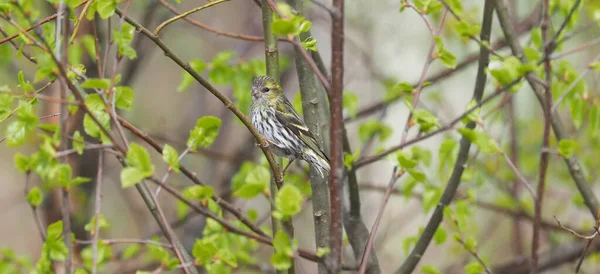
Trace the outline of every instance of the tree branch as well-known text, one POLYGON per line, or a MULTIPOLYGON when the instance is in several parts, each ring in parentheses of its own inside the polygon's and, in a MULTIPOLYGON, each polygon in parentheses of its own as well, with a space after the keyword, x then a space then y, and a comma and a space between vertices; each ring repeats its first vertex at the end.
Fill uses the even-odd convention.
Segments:
MULTIPOLYGON (((573 156, 569 158, 564 157, 566 163, 570 173, 577 187, 583 198, 585 203, 593 217, 595 219, 597 215, 599 203, 585 176, 577 158, 573 156)), ((513 55, 519 57, 521 61, 525 61, 522 47, 519 43, 517 35, 505 5, 502 0, 494 0, 499 22, 506 38, 511 48, 513 55)), ((544 105, 543 87, 536 83, 543 82, 534 73, 528 73, 525 77, 532 88, 538 100, 544 105)), ((557 113, 552 113, 552 128, 556 136, 557 142, 567 136, 560 117, 557 113)))
POLYGON ((330 104, 331 125, 330 130, 330 163, 331 171, 329 177, 330 207, 331 212, 330 233, 329 244, 331 253, 329 255, 328 265, 332 273, 338 273, 340 267, 341 257, 342 235, 342 218, 341 214, 342 196, 342 185, 344 169, 343 162, 343 117, 342 113, 343 95, 344 53, 344 0, 333 0, 333 8, 337 11, 336 15, 332 19, 331 38, 332 36, 331 79, 330 104))
MULTIPOLYGON (((471 144, 465 137, 461 138, 459 152, 452 174, 447 184, 440 201, 437 206, 424 231, 406 260, 395 273, 400 274, 407 274, 412 273, 425 252, 435 232, 443 219, 443 210, 452 200, 460 183, 460 179, 465 168, 465 165, 468 159, 469 151, 471 144)), ((480 55, 478 68, 473 96, 473 99, 480 103, 482 98, 487 78, 486 69, 489 62, 489 49, 480 45, 480 55)), ((481 41, 489 43, 493 16, 493 5, 492 0, 486 0, 484 5, 483 20, 480 36, 481 41)), ((475 128, 475 123, 471 122, 466 127, 471 129, 475 128)))
MULTIPOLYGON (((327 148, 323 139, 324 135, 321 126, 327 123, 328 119, 328 106, 325 92, 318 85, 317 80, 310 67, 299 50, 294 47, 294 59, 297 73, 301 96, 304 120, 309 128, 314 134, 323 149, 327 152, 327 148)), ((317 248, 327 248, 329 241, 329 224, 330 220, 329 199, 327 184, 327 179, 322 177, 316 169, 310 166, 310 180, 312 192, 313 217, 315 233, 315 243, 317 248)), ((301 16, 304 12, 304 0, 290 0, 290 4, 301 16)), ((318 274, 327 274, 327 266, 322 262, 318 264, 318 274)), ((299 34, 302 41, 311 36, 310 32, 299 34)))

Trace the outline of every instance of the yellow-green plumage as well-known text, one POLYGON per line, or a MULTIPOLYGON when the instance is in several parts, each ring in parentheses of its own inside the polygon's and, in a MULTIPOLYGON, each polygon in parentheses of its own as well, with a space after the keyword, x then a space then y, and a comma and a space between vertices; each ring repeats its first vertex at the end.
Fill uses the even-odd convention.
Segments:
POLYGON ((252 123, 269 143, 271 150, 279 156, 285 157, 291 160, 296 159, 301 159, 306 161, 318 170, 322 177, 330 171, 329 160, 320 147, 319 144, 312 133, 297 113, 290 102, 285 96, 281 88, 273 78, 266 76, 261 76, 254 79, 252 86, 252 103, 250 107, 252 123))

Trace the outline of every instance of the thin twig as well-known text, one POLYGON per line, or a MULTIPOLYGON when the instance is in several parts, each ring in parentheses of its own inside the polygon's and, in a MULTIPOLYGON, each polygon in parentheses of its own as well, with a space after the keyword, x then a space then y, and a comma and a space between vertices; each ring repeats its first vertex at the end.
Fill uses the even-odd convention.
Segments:
POLYGON ((541 27, 543 44, 545 45, 544 50, 544 65, 546 85, 545 93, 542 97, 546 100, 541 101, 544 119, 543 130, 543 141, 540 159, 539 180, 537 188, 537 193, 534 206, 535 216, 533 231, 531 252, 532 260, 532 266, 531 273, 537 274, 539 270, 539 263, 538 250, 540 243, 540 226, 546 181, 547 171, 549 163, 549 153, 543 149, 549 149, 550 136, 550 132, 552 121, 552 85, 551 87, 552 75, 551 60, 548 58, 552 50, 548 44, 550 33, 550 23, 549 0, 544 0, 543 5, 543 18, 541 27))
MULTIPOLYGON (((552 113, 556 111, 562 102, 570 93, 579 82, 592 70, 592 66, 588 65, 584 71, 580 73, 578 78, 574 80, 553 104, 551 111, 552 113)), ((599 53, 589 64, 590 64, 600 59, 600 55, 599 53)))
MULTIPOLYGON (((434 51, 436 47, 436 42, 434 38, 439 35, 442 30, 448 10, 447 8, 444 8, 438 27, 435 31, 431 30, 432 37, 430 43, 426 61, 423 67, 418 85, 414 92, 413 97, 412 107, 413 109, 417 106, 427 73, 431 64, 435 58, 434 51)), ((412 111, 408 116, 403 130, 401 139, 401 143, 405 143, 410 127, 410 122, 413 116, 412 111)))
POLYGON ((102 187, 103 163, 103 152, 101 149, 98 153, 98 165, 96 182, 95 197, 95 215, 94 213, 95 223, 94 228, 92 236, 92 274, 97 273, 98 251, 98 245, 99 233, 101 205, 102 191, 102 187))
POLYGON ((381 217, 383 213, 389 199, 392 193, 395 183, 405 172, 404 169, 397 173, 397 166, 393 170, 393 171, 382 201, 377 212, 376 218, 371 230, 367 244, 363 255, 361 259, 359 270, 358 274, 362 274, 366 273, 367 267, 367 259, 369 256, 373 247, 375 236, 380 223, 381 217))
POLYGON ((189 15, 202 10, 213 6, 224 2, 228 2, 230 0, 215 0, 217 1, 210 2, 207 4, 193 9, 189 11, 183 13, 179 15, 173 17, 160 24, 153 32, 154 36, 158 36, 161 30, 169 24, 186 17, 189 15))
MULTIPOLYGON (((42 241, 44 241, 45 243, 46 237, 46 232, 39 216, 37 209, 37 207, 29 203, 31 209, 33 214, 36 225, 37 228, 40 234, 42 241)), ((29 170, 26 174, 25 191, 24 190, 25 198, 28 194, 30 189, 29 190, 30 178, 31 173, 29 170)))
POLYGON ((492 274, 492 272, 488 266, 485 263, 479 256, 476 250, 474 250, 468 247, 467 245, 461 237, 457 237, 456 239, 463 247, 468 252, 475 258, 484 269, 486 273, 491 274, 492 274))

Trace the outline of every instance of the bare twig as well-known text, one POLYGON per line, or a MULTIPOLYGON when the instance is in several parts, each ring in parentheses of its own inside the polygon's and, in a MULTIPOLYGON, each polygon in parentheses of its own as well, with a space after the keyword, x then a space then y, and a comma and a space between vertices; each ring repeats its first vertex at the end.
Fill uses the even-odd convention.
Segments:
POLYGON ((393 188, 396 181, 405 173, 404 169, 397 173, 397 166, 393 170, 391 178, 385 193, 383 199, 380 204, 375 221, 372 227, 368 241, 366 246, 365 251, 361 259, 359 270, 358 274, 362 274, 366 273, 367 267, 367 259, 369 256, 373 247, 375 236, 380 223, 381 217, 384 211, 386 205, 392 193, 393 188))
POLYGON ((95 215, 94 213, 95 222, 94 229, 92 235, 92 274, 97 273, 98 251, 98 246, 99 232, 101 205, 102 191, 102 187, 103 163, 103 151, 99 151, 98 156, 98 166, 96 182, 95 197, 95 215))
POLYGON ((224 2, 228 2, 230 0, 218 0, 210 2, 209 3, 178 15, 171 18, 162 23, 154 30, 153 35, 158 36, 161 30, 169 24, 178 20, 186 17, 191 14, 199 11, 213 6, 224 2))

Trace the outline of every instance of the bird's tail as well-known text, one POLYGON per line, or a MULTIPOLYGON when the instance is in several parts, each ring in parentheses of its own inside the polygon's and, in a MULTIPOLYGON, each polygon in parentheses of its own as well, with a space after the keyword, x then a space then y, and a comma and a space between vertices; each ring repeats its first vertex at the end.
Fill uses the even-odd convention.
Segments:
POLYGON ((324 178, 329 174, 330 170, 330 165, 328 159, 321 157, 316 153, 313 151, 308 151, 308 152, 304 154, 307 156, 305 160, 314 168, 318 171, 320 175, 324 178))

